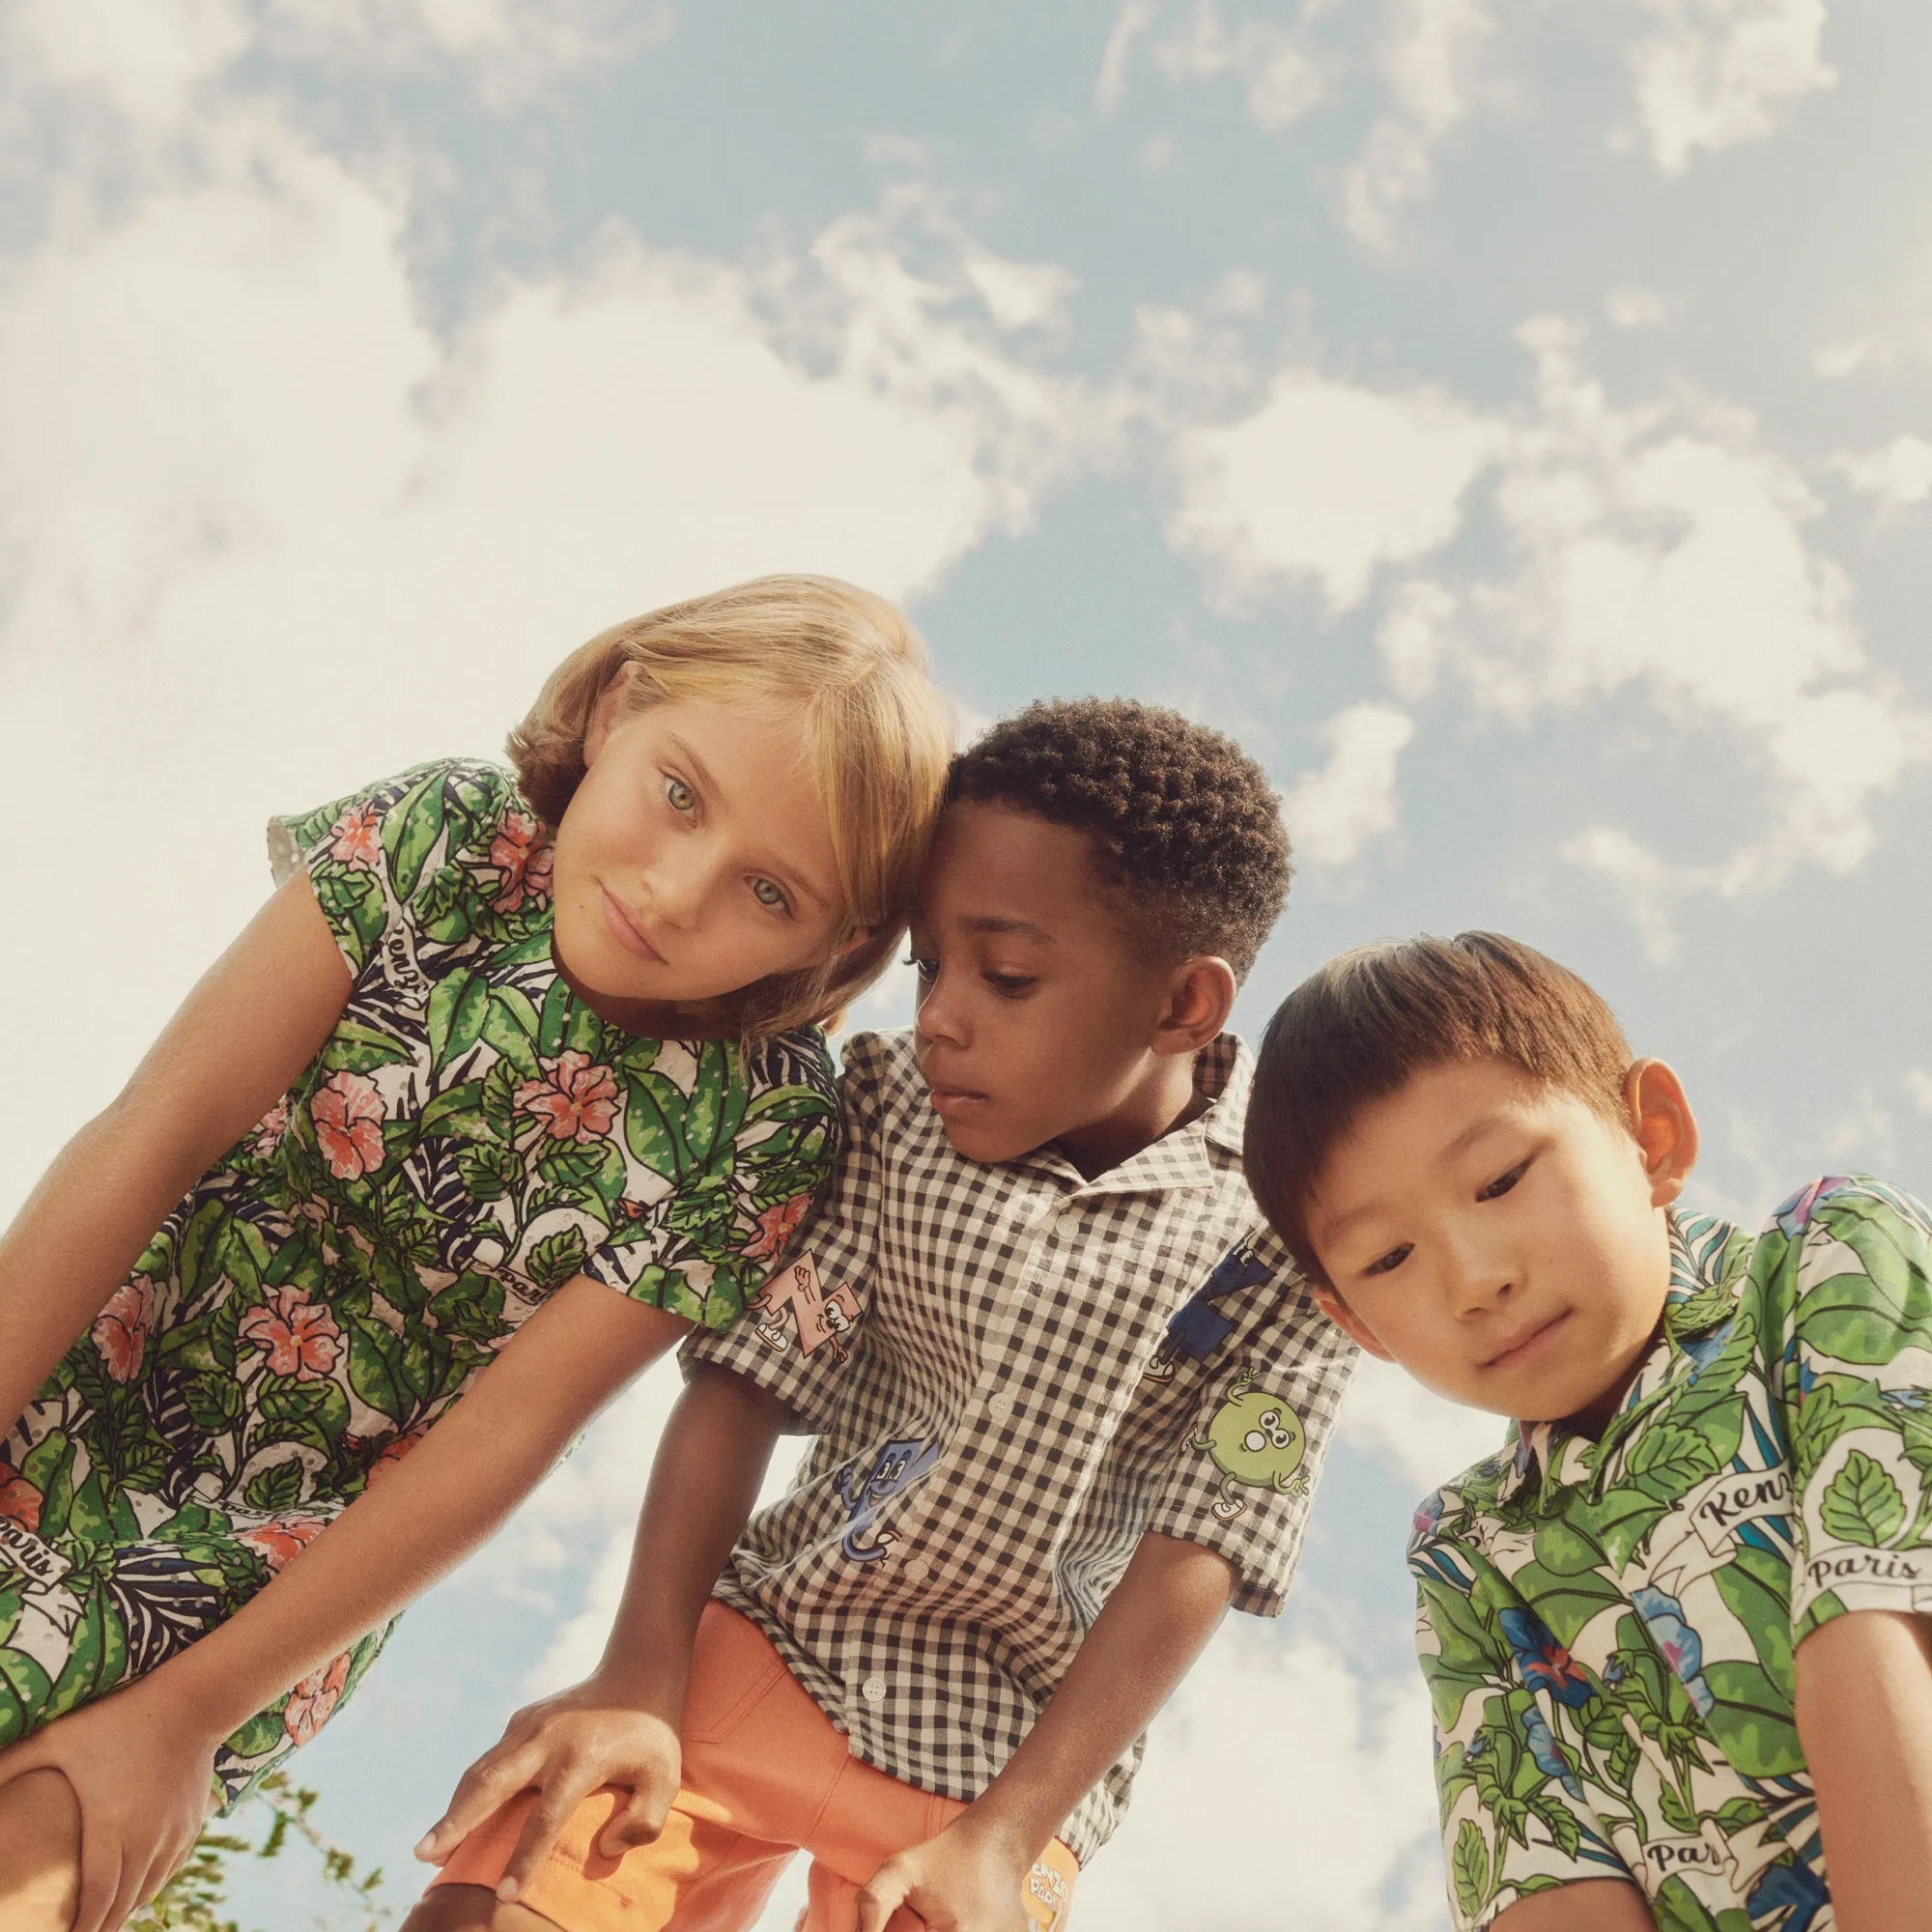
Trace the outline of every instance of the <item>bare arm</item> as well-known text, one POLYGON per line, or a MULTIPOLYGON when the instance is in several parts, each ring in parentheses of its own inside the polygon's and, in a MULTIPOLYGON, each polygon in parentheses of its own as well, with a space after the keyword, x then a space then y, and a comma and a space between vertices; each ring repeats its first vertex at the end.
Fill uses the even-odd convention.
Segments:
POLYGON ((1492 1932, 1656 1932, 1656 1921, 1637 1886, 1624 1879, 1591 1879, 1570 1884, 1518 1901, 1495 1918, 1492 1932))
POLYGON ((74 1932, 114 1925, 159 1883, 198 1831, 215 1749, 229 1732, 370 1629, 384 1621, 487 1537, 541 1477, 583 1422, 628 1379, 686 1332, 684 1321, 579 1276, 531 1316, 465 1397, 380 1486, 363 1494, 238 1614, 145 1679, 55 1723, 0 1757, 0 1780, 47 1763, 63 1771, 80 1800, 83 1822, 82 1897, 74 1932))
POLYGON ((656 1838, 678 1782, 680 1759, 678 1738, 698 1618, 753 1502, 786 1411, 776 1398, 748 1380, 721 1368, 700 1366, 674 1408, 654 1460, 625 1588, 601 1662, 589 1680, 515 1714, 500 1743, 465 1773, 448 1810, 417 1847, 417 1856, 440 1865, 500 1804, 531 1786, 538 1791, 499 1894, 509 1898, 540 1865, 561 1827, 584 1797, 607 1783, 629 1787, 630 1803, 611 1819, 599 1845, 610 1856, 656 1838))
POLYGON ((860 1894, 859 1932, 881 1932, 898 1907, 911 1907, 934 1932, 1006 1932, 1013 1923, 1026 1873, 1081 1800, 1126 1747, 1143 1732, 1193 1662, 1225 1613, 1236 1577, 1226 1559, 1199 1545, 1151 1533, 1145 1536, 1060 1685, 1025 1740, 983 1794, 936 1837, 888 1861, 860 1894))
POLYGON ((1815 1789, 1835 1920, 1841 1932, 1879 1932, 1921 1922, 1932 1889, 1932 1616, 1861 1609, 1835 1618, 1812 1632, 1797 1649, 1796 1722, 1815 1789))
POLYGON ((119 1287, 164 1218, 213 1161, 265 1115, 317 1052, 339 1019, 353 980, 303 873, 282 886, 192 990, 116 1099, 69 1142, 0 1241, 0 1431, 9 1430, 60 1359, 119 1287))

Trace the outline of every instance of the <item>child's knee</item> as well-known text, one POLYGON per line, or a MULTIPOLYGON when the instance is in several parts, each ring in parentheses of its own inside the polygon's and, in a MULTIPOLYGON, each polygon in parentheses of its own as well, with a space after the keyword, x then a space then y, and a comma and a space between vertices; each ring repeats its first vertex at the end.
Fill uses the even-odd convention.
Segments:
POLYGON ((399 1932, 559 1932, 554 1921, 522 1905, 500 1903, 487 1887, 463 1884, 440 1885, 426 1893, 404 1922, 399 1932))
POLYGON ((77 1905, 80 1819, 78 1802, 65 1776, 54 1768, 41 1768, 0 1785, 0 1929, 15 1932, 66 1932, 77 1905))

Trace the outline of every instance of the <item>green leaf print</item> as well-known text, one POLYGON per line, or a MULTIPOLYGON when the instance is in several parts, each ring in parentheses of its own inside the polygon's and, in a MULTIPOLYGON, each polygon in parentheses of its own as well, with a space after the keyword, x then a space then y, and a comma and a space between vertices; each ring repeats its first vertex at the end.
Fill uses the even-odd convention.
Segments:
POLYGON ((243 1413, 244 1402, 242 1388, 232 1376, 218 1373, 205 1373, 191 1378, 185 1386, 184 1397, 191 1420, 206 1435, 225 1435, 235 1428, 243 1413))
POLYGON ((486 1116, 484 1105, 484 1080, 470 1080, 451 1087, 424 1106, 417 1122, 420 1138, 443 1137, 472 1140, 495 1130, 495 1125, 486 1116))
POLYGON ((478 1203, 488 1204, 499 1200, 509 1193, 523 1175, 525 1165, 512 1149, 484 1142, 468 1146, 458 1154, 457 1165, 464 1186, 478 1203))
POLYGON ((482 1024, 482 1036, 507 1063, 526 1079, 537 1079, 541 1072, 536 1045, 539 1018, 528 999, 515 987, 497 986, 491 991, 482 1024))
POLYGON ((16 1742, 24 1735, 48 1701, 52 1686, 45 1672, 35 1660, 19 1651, 5 1646, 4 1634, 10 1626, 7 1617, 0 1614, 0 1746, 16 1742))
POLYGON ((363 1405, 402 1426, 408 1406, 407 1388, 397 1354, 396 1338, 383 1324, 367 1318, 355 1318, 350 1325, 349 1377, 352 1389, 363 1405))
POLYGON ((573 1003, 568 983, 560 977, 553 981, 547 993, 540 1012, 537 1038, 539 1052, 546 1058, 556 1058, 563 1049, 566 1021, 573 1003))
POLYGON ((1844 1542, 1878 1548, 1902 1527, 1906 1513, 1904 1498, 1891 1475, 1873 1458, 1854 1447, 1827 1489, 1820 1513, 1826 1529, 1844 1542))
POLYGON ((1490 1895, 1490 1863, 1487 1845, 1482 1833, 1472 1820, 1464 1819, 1461 1824, 1451 1859, 1451 1870, 1458 1905, 1463 1917, 1471 1920, 1478 1918, 1490 1895))
POLYGON ((1858 1255, 1865 1273, 1835 1277, 1809 1287, 1799 1306, 1797 1327, 1803 1342, 1843 1360, 1868 1366, 1889 1362, 1904 1348, 1932 1349, 1932 1283, 1926 1275, 1928 1257, 1925 1241, 1886 1202, 1852 1193, 1834 1198, 1819 1211, 1826 1226, 1858 1255), (1907 1230, 1911 1246, 1900 1245, 1901 1230, 1907 1230))
POLYGON ((1787 1700, 1795 1698, 1789 1604, 1791 1566, 1787 1556, 1747 1545, 1739 1545, 1731 1561, 1715 1574, 1714 1581, 1722 1601, 1745 1631, 1770 1677, 1787 1700))
POLYGON ((1703 1434, 1668 1421, 1658 1422, 1637 1438, 1625 1464, 1625 1478, 1645 1493, 1664 1503, 1676 1503, 1699 1482, 1716 1473, 1721 1464, 1714 1445, 1703 1434))
POLYGON ((242 1495, 250 1508, 266 1512, 280 1512, 301 1501, 304 1482, 304 1468, 298 1458, 291 1457, 257 1472, 245 1486, 242 1495))
POLYGON ((434 769, 391 807, 384 817, 381 842, 388 859, 391 879, 397 895, 406 901, 415 894, 426 861, 441 837, 444 829, 443 772, 434 769))
POLYGON ((264 1426, 260 1441, 301 1440, 327 1453, 348 1425, 349 1409, 346 1396, 333 1380, 323 1378, 305 1381, 265 1375, 258 1386, 257 1405, 264 1426))
POLYGON ((678 1123, 683 1108, 683 1095, 671 1081, 655 1071, 626 1078, 627 1103, 624 1112, 624 1130, 629 1151, 639 1163, 668 1179, 677 1180, 687 1164, 678 1123))
POLYGON ((387 905, 379 880, 368 871, 341 869, 330 864, 313 869, 311 876, 318 902, 331 927, 339 931, 346 927, 356 940, 358 962, 366 964, 381 938, 387 921, 387 905))
POLYGON ((525 1267, 529 1277, 540 1290, 553 1290, 581 1272, 586 1252, 584 1237, 581 1229, 574 1226, 542 1237, 530 1251, 525 1267))
MULTIPOLYGON (((433 1065, 439 1071, 469 1051, 481 1037, 488 1001, 488 988, 480 974, 462 968, 439 982, 430 999, 427 1015, 428 1032, 433 1065)), ((427 1108, 424 1117, 424 1132, 429 1131, 427 1108)))
POLYGON ((256 1715, 240 1727, 228 1740, 229 1748, 242 1758, 252 1758, 270 1750, 281 1742, 284 1730, 282 1711, 286 1704, 286 1698, 275 1708, 256 1715))
POLYGON ((1746 1776, 1768 1778, 1798 1775, 1805 1762, 1792 1718, 1792 1700, 1759 1664, 1719 1659, 1706 1663, 1703 1676, 1716 1703, 1705 1723, 1710 1735, 1734 1768, 1746 1776))
POLYGON ((389 1065, 407 1064, 413 1058, 409 1048, 387 1033, 357 1021, 343 1019, 338 1022, 317 1064, 328 1071, 349 1070, 365 1073, 389 1065))
POLYGON ((1693 1835, 1698 1830, 1698 1819, 1669 1780, 1660 1780, 1659 1793, 1659 1808, 1663 1820, 1674 1833, 1693 1835))
POLYGON ((1668 1505, 1648 1492, 1625 1485, 1608 1489, 1588 1513, 1591 1525, 1603 1545, 1607 1560, 1619 1569, 1629 1563, 1667 1511, 1668 1505))
POLYGON ((1531 1804, 1534 1814, 1549 1833, 1552 1842, 1568 1858, 1576 1859, 1580 1845, 1580 1829, 1574 1813, 1561 1804, 1553 1801, 1539 1801, 1531 1804))

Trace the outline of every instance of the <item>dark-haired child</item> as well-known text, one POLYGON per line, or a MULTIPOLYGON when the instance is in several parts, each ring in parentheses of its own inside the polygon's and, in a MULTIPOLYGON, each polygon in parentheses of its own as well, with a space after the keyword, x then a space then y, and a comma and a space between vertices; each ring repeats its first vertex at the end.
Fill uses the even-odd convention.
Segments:
POLYGON ((911 1034, 857 1037, 845 1050, 846 1151, 830 1197, 745 1321, 684 1358, 690 1382, 659 1450, 626 1594, 602 1665, 589 1682, 524 1712, 466 1780, 423 1854, 448 1863, 410 1928, 748 1928, 797 1848, 810 1853, 809 1932, 977 1931, 1059 1923, 1077 1869, 1119 1822, 1148 1723, 1228 1607, 1276 1614, 1294 1567, 1310 1493, 1353 1352, 1301 1293, 1273 1240, 1219 1274, 1212 1323, 1182 1321, 1189 1293, 1256 1222, 1237 1156, 1250 1063, 1223 1022, 1286 894, 1288 844, 1266 777, 1224 737, 1127 701, 1037 705, 957 760, 914 933, 920 1009, 911 1034), (819 1436, 786 1497, 741 1531, 778 1432, 788 1426, 819 1436))
POLYGON ((1512 1932, 1898 1932, 1932 1923, 1932 1221, 1918 1202, 1871 1179, 1826 1178, 1795 1194, 1757 1236, 1675 1206, 1697 1151, 1695 1121, 1677 1076, 1661 1061, 1634 1058, 1608 1008, 1583 981, 1536 952, 1492 934, 1362 949, 1331 962, 1289 997, 1263 1042, 1246 1139, 1249 1178, 1265 1212, 1341 1328, 1451 1400, 1514 1418, 1505 1446, 1422 1505, 1411 1545, 1455 1921, 1512 1932))

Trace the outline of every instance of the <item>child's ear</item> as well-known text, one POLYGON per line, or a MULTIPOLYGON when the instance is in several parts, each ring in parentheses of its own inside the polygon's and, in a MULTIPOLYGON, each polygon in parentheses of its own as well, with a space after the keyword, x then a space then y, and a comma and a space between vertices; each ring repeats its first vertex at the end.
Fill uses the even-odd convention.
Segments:
POLYGON ((1625 1104, 1631 1129, 1637 1143, 1650 1182, 1653 1207, 1665 1207, 1677 1200, 1693 1166, 1699 1147, 1698 1128, 1679 1076, 1662 1060, 1639 1060, 1628 1071, 1625 1083, 1625 1104))
POLYGON ((1237 991, 1234 971, 1226 960, 1214 955, 1194 955, 1180 962, 1171 974, 1167 1003, 1150 1044, 1154 1053, 1164 1055, 1194 1054, 1224 1031, 1237 991))
POLYGON ((1386 1362, 1394 1362, 1395 1358, 1373 1331, 1332 1288, 1324 1284, 1309 1283, 1310 1291, 1317 1304, 1327 1319, 1346 1332, 1368 1353, 1386 1362))

